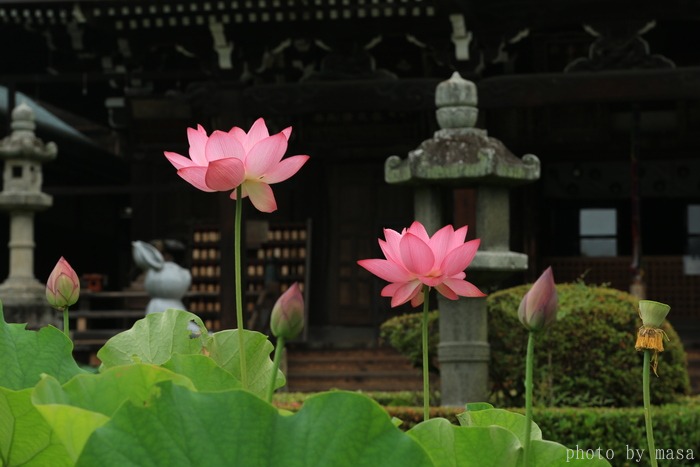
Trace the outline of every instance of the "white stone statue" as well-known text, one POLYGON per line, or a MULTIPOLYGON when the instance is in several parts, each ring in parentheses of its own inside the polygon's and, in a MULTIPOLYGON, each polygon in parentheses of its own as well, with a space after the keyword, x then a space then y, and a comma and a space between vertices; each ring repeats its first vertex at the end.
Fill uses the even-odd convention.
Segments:
POLYGON ((134 260, 139 267, 147 271, 144 284, 146 290, 151 298, 146 309, 146 314, 161 312, 171 308, 186 310, 182 300, 191 285, 191 272, 171 261, 165 261, 163 255, 151 244, 141 241, 133 241, 132 246, 132 252, 134 260))

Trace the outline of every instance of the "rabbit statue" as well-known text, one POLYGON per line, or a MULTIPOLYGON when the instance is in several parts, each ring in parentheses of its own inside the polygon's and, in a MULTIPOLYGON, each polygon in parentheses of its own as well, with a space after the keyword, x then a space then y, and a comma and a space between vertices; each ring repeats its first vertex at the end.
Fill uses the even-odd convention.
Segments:
POLYGON ((151 298, 146 309, 146 314, 165 311, 170 308, 185 310, 182 299, 189 289, 191 282, 191 276, 190 271, 170 261, 165 261, 161 252, 152 245, 142 241, 133 241, 132 246, 132 255, 137 266, 147 271, 144 284, 146 290, 151 298))

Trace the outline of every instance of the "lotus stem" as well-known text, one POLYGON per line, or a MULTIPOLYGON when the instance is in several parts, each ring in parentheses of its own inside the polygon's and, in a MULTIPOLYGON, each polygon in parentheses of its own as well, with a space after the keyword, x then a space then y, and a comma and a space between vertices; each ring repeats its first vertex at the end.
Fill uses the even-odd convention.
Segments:
POLYGON ((526 358, 525 391, 526 389, 525 400, 526 417, 524 453, 524 460, 523 464, 525 467, 529 466, 529 462, 531 442, 532 408, 533 390, 533 378, 534 354, 535 332, 529 330, 528 335, 528 340, 526 358))
POLYGON ((644 352, 643 375, 643 398, 646 434, 650 459, 650 465, 654 467, 658 466, 656 455, 655 445, 653 433, 650 396, 650 371, 652 355, 653 350, 645 349, 644 352))
POLYGON ((243 333, 244 329, 243 312, 242 285, 241 248, 241 230, 243 205, 242 188, 240 184, 236 189, 237 198, 236 199, 234 235, 235 286, 236 306, 236 317, 237 323, 240 363, 241 379, 243 388, 248 389, 248 384, 244 337, 243 333))
POLYGON ((430 419, 430 398, 429 375, 429 363, 428 340, 428 328, 429 306, 429 297, 430 287, 423 285, 423 303, 422 336, 422 361, 423 383, 423 402, 424 422, 430 419))
POLYGON ((281 357, 284 352, 284 348, 285 342, 284 337, 278 337, 275 349, 275 352, 273 360, 273 367, 271 379, 268 389, 267 398, 268 403, 272 403, 272 398, 273 396, 275 383, 277 379, 277 375, 280 365, 281 357))
POLYGON ((66 336, 70 339, 69 320, 69 312, 68 307, 64 307, 63 312, 63 331, 66 336))

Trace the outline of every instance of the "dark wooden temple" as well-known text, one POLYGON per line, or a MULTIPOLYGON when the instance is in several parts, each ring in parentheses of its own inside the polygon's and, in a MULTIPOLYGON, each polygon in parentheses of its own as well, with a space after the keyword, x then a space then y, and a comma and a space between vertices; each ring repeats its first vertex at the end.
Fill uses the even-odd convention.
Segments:
MULTIPOLYGON (((671 320, 689 335, 700 328, 700 53, 700 3, 677 0, 663 2, 503 0, 256 0, 198 1, 77 0, 0 2, 0 100, 7 129, 9 110, 26 95, 83 136, 68 133, 52 120, 40 121, 38 136, 59 143, 59 159, 44 167, 44 190, 54 196, 54 208, 37 216, 37 276, 46 277, 59 256, 66 256, 77 271, 107 276, 106 290, 126 289, 138 274, 131 259, 131 240, 162 240, 179 247, 170 252, 179 263, 193 267, 194 233, 205 228, 220 231, 216 293, 222 327, 233 326, 233 203, 226 196, 199 192, 177 177, 162 151, 187 152, 186 128, 201 123, 209 130, 248 126, 261 115, 274 132, 293 125, 289 154, 309 154, 312 160, 292 179, 274 187, 280 210, 266 216, 247 206, 246 220, 267 222, 269 226, 310 225, 309 276, 310 339, 325 339, 312 330, 352 326, 375 335, 378 324, 394 313, 379 296, 380 282, 356 266, 356 259, 379 256, 376 240, 384 227, 402 228, 412 221, 412 192, 383 183, 383 163, 393 153, 403 157, 436 129, 433 97, 436 84, 457 71, 478 84, 481 127, 504 142, 515 154, 535 153, 543 163, 541 181, 512 191, 512 250, 530 254, 530 270, 502 285, 523 283, 552 263, 557 281, 583 279, 626 289, 637 279, 645 284, 647 297, 672 304, 671 320)), ((473 192, 458 189, 447 204, 454 223, 473 223, 473 192)), ((0 258, 0 276, 8 263, 0 258)), ((0 224, 0 244, 7 232, 0 224)))

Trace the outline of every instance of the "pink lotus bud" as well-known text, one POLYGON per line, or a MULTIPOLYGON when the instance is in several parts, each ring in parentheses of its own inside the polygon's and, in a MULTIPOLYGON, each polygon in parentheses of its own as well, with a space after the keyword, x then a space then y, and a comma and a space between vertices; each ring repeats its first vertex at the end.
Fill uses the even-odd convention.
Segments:
POLYGON ((80 284, 76 273, 65 259, 61 257, 48 278, 46 286, 46 296, 47 300, 51 306, 59 310, 64 310, 77 302, 80 292, 80 284))
POLYGON ((523 297, 518 310, 518 316, 523 325, 530 331, 539 331, 555 321, 558 302, 556 288, 551 267, 548 267, 537 280, 530 289, 523 297))
POLYGON ((270 321, 270 327, 273 335, 289 340, 294 338, 302 331, 304 324, 304 300, 299 287, 298 283, 294 283, 290 288, 279 297, 272 310, 270 321))

